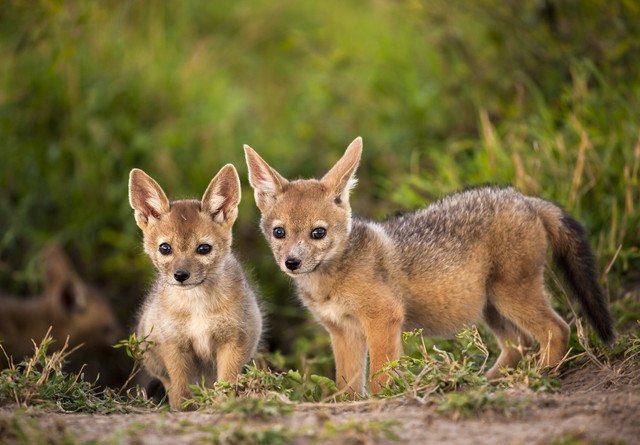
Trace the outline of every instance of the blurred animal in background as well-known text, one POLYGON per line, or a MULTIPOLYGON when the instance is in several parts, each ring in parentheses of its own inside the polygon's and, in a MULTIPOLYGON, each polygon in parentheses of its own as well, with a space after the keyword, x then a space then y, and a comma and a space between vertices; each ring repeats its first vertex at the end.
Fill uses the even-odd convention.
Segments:
MULTIPOLYGON (((107 298, 101 294, 99 290, 85 283, 79 276, 62 250, 56 245, 49 245, 43 250, 42 258, 45 275, 42 295, 30 297, 20 297, 0 293, 0 340, 5 351, 16 363, 33 353, 33 341, 40 342, 51 325, 52 329, 51 334, 55 341, 52 345, 54 349, 63 347, 68 335, 70 347, 82 344, 81 355, 97 361, 96 351, 109 347, 117 342, 123 331, 107 298)), ((7 364, 5 355, 0 354, 0 366, 5 367, 7 364)), ((73 353, 72 358, 79 354, 73 353)))

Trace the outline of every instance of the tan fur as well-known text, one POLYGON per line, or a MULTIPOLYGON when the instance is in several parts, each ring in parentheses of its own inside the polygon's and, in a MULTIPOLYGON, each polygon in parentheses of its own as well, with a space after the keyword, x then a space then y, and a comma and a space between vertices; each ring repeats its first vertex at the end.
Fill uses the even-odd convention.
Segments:
MULTIPOLYGON (((41 295, 23 298, 15 296, 0 295, 0 339, 5 350, 16 362, 33 353, 33 342, 40 343, 51 325, 52 329, 51 334, 55 341, 52 346, 53 350, 63 346, 68 335, 70 347, 84 343, 84 349, 113 345, 119 340, 122 330, 108 301, 99 291, 86 283, 79 277, 66 256, 58 246, 50 245, 44 250, 42 258, 45 271, 44 291, 41 295)), ((6 359, 1 355, 0 362, 6 363, 6 359)))
MULTIPOLYGON (((486 187, 452 195, 425 209, 379 223, 353 219, 348 199, 362 151, 362 139, 356 138, 339 161, 322 179, 287 181, 249 147, 245 146, 250 182, 255 191, 256 202, 261 211, 261 228, 281 269, 294 279, 301 301, 330 333, 336 364, 336 379, 339 387, 358 393, 364 392, 366 353, 369 349, 371 388, 375 393, 386 381, 386 376, 377 373, 386 363, 401 356, 401 331, 422 328, 427 335, 448 336, 473 323, 484 320, 497 337, 503 352, 487 376, 498 377, 503 368, 515 366, 520 358, 518 345, 529 346, 534 338, 541 344, 546 366, 560 361, 567 348, 569 327, 552 309, 545 293, 543 275, 548 241, 564 246, 573 241, 574 233, 564 229, 561 210, 546 201, 525 197, 514 190, 486 187), (312 239, 311 233, 318 226, 328 230, 323 239, 312 239), (299 268, 292 271, 285 266, 287 258, 300 260, 299 268), (284 228, 286 235, 281 240, 273 236, 274 227, 284 228)), ((596 291, 594 299, 602 299, 596 291)))
POLYGON ((202 377, 209 386, 218 380, 231 382, 235 380, 242 367, 256 352, 262 329, 262 320, 253 289, 247 281, 240 265, 231 251, 232 237, 231 228, 237 216, 237 207, 240 200, 240 184, 235 168, 229 164, 222 168, 207 188, 201 201, 191 200, 169 201, 160 186, 141 170, 135 169, 131 172, 129 187, 131 207, 135 210, 135 218, 144 235, 144 248, 158 272, 158 277, 143 306, 137 329, 138 336, 147 336, 155 344, 145 356, 145 366, 150 374, 160 379, 168 392, 171 409, 181 410, 183 400, 191 396, 187 385, 199 383, 202 377), (190 277, 181 283, 173 276, 178 271, 188 272, 190 277), (170 244, 172 252, 165 256, 159 252, 159 246, 164 243, 170 244), (197 253, 198 245, 209 244, 212 252, 205 254, 197 253))

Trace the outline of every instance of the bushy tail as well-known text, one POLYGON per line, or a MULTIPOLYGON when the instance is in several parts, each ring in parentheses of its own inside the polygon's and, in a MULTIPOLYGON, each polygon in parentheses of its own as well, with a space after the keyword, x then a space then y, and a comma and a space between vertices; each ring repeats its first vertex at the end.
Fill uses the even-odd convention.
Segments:
POLYGON ((554 261, 562 273, 572 293, 579 302, 587 319, 604 342, 610 344, 614 340, 613 321, 602 289, 597 282, 597 270, 594 255, 587 241, 584 228, 581 224, 556 206, 546 201, 536 198, 528 198, 541 218, 549 236, 552 247, 554 261))

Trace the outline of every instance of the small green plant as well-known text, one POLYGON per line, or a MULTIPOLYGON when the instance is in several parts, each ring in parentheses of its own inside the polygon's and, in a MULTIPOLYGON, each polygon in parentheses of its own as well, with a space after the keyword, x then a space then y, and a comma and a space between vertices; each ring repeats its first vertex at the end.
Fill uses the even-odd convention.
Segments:
POLYGON ((625 360, 631 360, 637 363, 640 359, 640 338, 637 334, 633 334, 628 337, 626 342, 627 344, 624 353, 625 360))
POLYGON ((636 329, 627 333, 619 335, 614 345, 610 348, 604 349, 603 354, 612 359, 621 358, 623 359, 623 363, 640 363, 640 321, 636 321, 636 329))
POLYGON ((530 389, 537 392, 555 392, 560 389, 561 383, 556 373, 550 372, 541 366, 537 355, 524 356, 515 369, 504 371, 502 378, 498 381, 498 385, 502 388, 522 387, 530 389))
POLYGON ((193 394, 192 398, 184 402, 184 406, 188 407, 193 405, 202 407, 213 406, 231 397, 249 397, 278 398, 283 397, 287 399, 291 397, 293 390, 291 387, 293 381, 290 376, 293 372, 286 373, 274 372, 259 369, 254 366, 246 366, 246 372, 238 376, 237 381, 232 383, 223 381, 217 382, 211 387, 206 386, 204 380, 199 384, 189 386, 193 394))
POLYGON ((293 413, 294 408, 292 404, 277 399, 269 398, 258 398, 250 397, 242 398, 230 397, 222 402, 214 408, 220 412, 234 414, 243 417, 248 417, 257 418, 264 420, 274 417, 293 413))
POLYGON ((462 392, 455 392, 446 394, 437 401, 437 412, 442 414, 451 413, 454 418, 458 418, 468 416, 489 409, 495 410, 505 414, 509 412, 513 409, 518 409, 522 408, 528 404, 528 399, 516 398, 510 398, 502 391, 491 391, 484 387, 462 392))
POLYGON ((405 342, 415 342, 419 340, 416 346, 419 356, 403 356, 398 360, 391 362, 379 372, 385 373, 390 377, 390 381, 379 396, 386 397, 409 394, 416 398, 423 400, 431 394, 455 391, 465 387, 471 387, 487 384, 486 379, 481 374, 487 359, 488 352, 475 327, 467 329, 460 334, 457 339, 458 344, 465 353, 456 354, 442 350, 435 346, 428 348, 420 330, 402 334, 405 342), (481 364, 473 354, 467 353, 473 349, 482 352, 481 364))
MULTIPOLYGON (((205 408, 215 406, 234 397, 263 398, 272 400, 289 401, 316 402, 333 396, 338 390, 333 380, 325 376, 313 375, 308 376, 293 370, 285 372, 274 372, 268 369, 260 369, 253 365, 245 366, 245 372, 239 376, 236 382, 217 382, 211 387, 206 387, 204 380, 199 384, 189 386, 194 396, 183 403, 185 407, 194 406, 205 408)), ((342 400, 342 396, 336 396, 336 400, 342 400)))
POLYGON ((140 337, 135 333, 130 334, 128 338, 121 340, 116 345, 112 346, 117 349, 124 348, 128 357, 134 360, 134 363, 131 371, 127 379, 118 392, 121 393, 135 377, 140 372, 144 356, 151 348, 155 346, 155 342, 148 339, 153 331, 153 327, 148 334, 142 337, 140 337))
POLYGON ((493 409, 506 414, 514 409, 519 409, 527 404, 528 400, 521 397, 508 397, 505 390, 515 387, 524 387, 533 391, 556 391, 560 385, 559 379, 540 365, 539 354, 527 354, 515 369, 504 371, 502 379, 490 383, 484 376, 489 354, 489 348, 484 342, 477 328, 473 326, 467 328, 457 335, 455 341, 443 343, 445 350, 435 344, 429 344, 422 336, 421 331, 403 333, 403 340, 410 345, 406 348, 410 354, 390 363, 381 371, 387 374, 391 380, 378 397, 385 398, 403 396, 408 396, 422 403, 435 403, 437 413, 452 413, 454 417, 466 416, 479 410, 493 409))
MULTIPOLYGON (((82 411, 87 412, 125 412, 135 406, 151 406, 152 404, 144 398, 122 399, 110 389, 99 390, 93 382, 85 381, 82 371, 75 375, 65 372, 63 368, 68 356, 78 348, 69 349, 68 341, 58 350, 48 355, 49 347, 54 341, 50 335, 51 327, 39 345, 34 343, 34 352, 33 356, 17 364, 5 353, 9 367, 0 372, 0 402, 13 402, 19 406, 24 407, 36 406, 43 407, 55 407, 66 412, 82 411)), ((0 344, 0 348, 4 353, 4 349, 0 344)))

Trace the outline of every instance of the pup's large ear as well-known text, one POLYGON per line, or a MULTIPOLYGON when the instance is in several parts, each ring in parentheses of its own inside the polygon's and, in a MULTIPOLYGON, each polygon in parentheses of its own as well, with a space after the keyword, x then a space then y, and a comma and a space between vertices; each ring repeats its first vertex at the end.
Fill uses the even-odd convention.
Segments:
POLYGON ((348 202, 349 194, 350 190, 356 185, 357 181, 355 174, 357 168, 362 154, 362 137, 357 137, 350 144, 342 157, 321 180, 325 185, 334 195, 334 199, 337 204, 344 202, 348 202))
POLYGON ((45 279, 46 285, 57 285, 64 282, 76 279, 76 274, 68 258, 61 248, 56 244, 51 243, 46 246, 45 247, 42 252, 42 263, 44 267, 45 279))
POLYGON ((231 164, 226 164, 211 181, 202 198, 201 204, 202 210, 210 213, 215 222, 231 225, 235 222, 238 212, 237 208, 241 198, 241 187, 239 177, 235 167, 231 164))
POLYGON ((273 204, 277 196, 282 192, 284 187, 288 184, 287 180, 271 167, 248 145, 244 145, 245 155, 249 173, 249 180, 250 184, 254 190, 255 201, 259 209, 263 212, 269 209, 273 204))
POLYGON ((50 303, 54 309, 65 315, 78 310, 84 310, 87 304, 86 297, 80 289, 79 283, 79 279, 69 260, 60 247, 54 244, 50 244, 43 250, 42 257, 45 275, 45 295, 50 299, 50 303))
POLYGON ((134 167, 130 174, 129 183, 129 198, 130 206, 135 210, 134 214, 137 225, 143 230, 146 228, 150 218, 159 219, 161 215, 169 212, 170 208, 169 200, 159 184, 143 171, 134 167))

